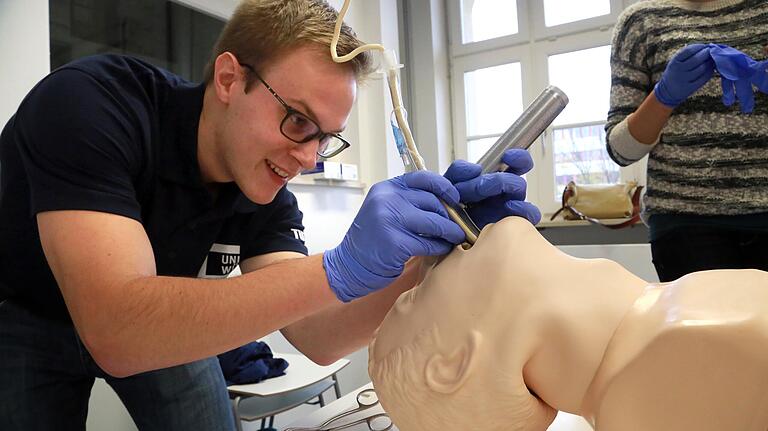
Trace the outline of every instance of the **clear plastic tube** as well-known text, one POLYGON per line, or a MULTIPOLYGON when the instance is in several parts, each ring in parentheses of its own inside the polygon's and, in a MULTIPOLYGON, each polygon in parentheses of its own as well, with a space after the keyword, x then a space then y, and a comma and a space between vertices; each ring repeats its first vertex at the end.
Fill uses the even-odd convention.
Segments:
MULTIPOLYGON (((339 13, 335 27, 334 35, 330 45, 332 59, 339 63, 349 61, 362 52, 369 50, 377 50, 383 52, 384 72, 387 80, 395 118, 395 122, 391 122, 396 143, 406 171, 426 170, 426 166, 416 147, 413 136, 407 121, 406 111, 403 107, 399 85, 399 70, 402 66, 398 64, 393 50, 386 50, 382 44, 367 44, 359 47, 348 54, 339 57, 337 51, 337 44, 344 16, 349 6, 349 0, 345 0, 339 13)), ((480 231, 463 208, 454 208, 441 201, 451 219, 461 227, 469 244, 474 244, 480 231)))

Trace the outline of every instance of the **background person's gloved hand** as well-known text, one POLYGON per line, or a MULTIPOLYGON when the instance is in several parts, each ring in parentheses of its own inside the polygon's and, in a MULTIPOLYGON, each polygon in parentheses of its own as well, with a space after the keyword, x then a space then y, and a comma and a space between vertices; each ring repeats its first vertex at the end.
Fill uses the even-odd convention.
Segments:
POLYGON ((490 223, 494 223, 507 216, 522 216, 534 224, 538 223, 541 218, 541 214, 537 207, 530 203, 524 201, 526 195, 527 183, 520 175, 529 171, 533 166, 533 161, 530 155, 526 150, 516 149, 509 149, 503 155, 501 160, 509 166, 506 172, 491 173, 482 175, 480 165, 462 160, 454 161, 444 175, 448 179, 455 185, 461 196, 461 202, 468 204, 467 211, 480 229, 490 223))
POLYGON ((655 86, 654 91, 657 99, 667 107, 674 108, 683 102, 691 95, 705 84, 714 74, 714 63, 709 52, 709 44, 692 44, 686 46, 677 52, 668 63, 666 68, 660 80, 655 86))
POLYGON ((752 87, 754 83, 762 92, 765 87, 765 75, 766 61, 760 62, 756 61, 746 54, 732 47, 725 45, 710 44, 709 52, 721 77, 723 93, 722 99, 725 106, 732 106, 738 99, 741 112, 749 113, 753 112, 755 101, 752 87))
POLYGON ((458 204, 459 193, 449 181, 438 174, 426 171, 417 171, 375 184, 368 193, 361 208, 340 245, 324 253, 323 264, 331 288, 338 298, 345 302, 364 296, 390 284, 402 273, 405 264, 412 256, 428 256, 448 254, 454 245, 465 241, 465 235, 459 226, 450 220, 438 197, 454 206, 458 204))

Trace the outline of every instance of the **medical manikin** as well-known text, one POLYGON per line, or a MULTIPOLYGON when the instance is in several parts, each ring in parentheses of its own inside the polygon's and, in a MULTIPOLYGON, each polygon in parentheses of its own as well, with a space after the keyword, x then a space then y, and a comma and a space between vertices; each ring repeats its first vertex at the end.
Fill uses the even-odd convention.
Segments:
POLYGON ((469 250, 456 249, 428 273, 420 286, 402 295, 383 322, 370 349, 369 371, 381 403, 401 431, 450 430, 545 430, 560 410, 584 416, 597 430, 696 431, 746 430, 765 431, 768 427, 768 273, 754 270, 726 270, 695 273, 665 285, 649 284, 610 260, 572 258, 552 246, 525 220, 512 217, 486 228, 476 244, 469 250))

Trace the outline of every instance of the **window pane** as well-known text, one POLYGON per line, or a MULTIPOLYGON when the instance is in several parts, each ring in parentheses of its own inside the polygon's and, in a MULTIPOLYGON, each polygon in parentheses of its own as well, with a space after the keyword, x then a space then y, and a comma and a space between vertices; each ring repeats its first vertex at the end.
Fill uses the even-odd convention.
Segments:
POLYGON ((511 63, 503 65, 491 67, 464 73, 465 93, 465 102, 467 122, 467 134, 470 138, 474 136, 495 134, 500 135, 517 119, 522 112, 522 92, 521 69, 520 63, 511 63))
POLYGON ((467 161, 475 163, 485 154, 496 141, 500 136, 467 141, 467 161))
POLYGON ((570 0, 544 0, 545 25, 549 27, 595 17, 610 14, 610 0, 582 0, 578 1, 570 0))
POLYGON ((555 186, 554 195, 556 201, 560 200, 564 188, 570 180, 580 184, 613 183, 619 181, 619 167, 609 157, 605 148, 605 134, 604 125, 589 126, 559 129, 553 129, 555 186))
POLYGON ((470 43, 518 33, 517 0, 462 0, 462 37, 463 43, 470 43))
POLYGON ((599 121, 604 121, 608 113, 610 93, 610 45, 549 56, 548 61, 550 84, 558 87, 566 93, 570 101, 566 108, 556 119, 553 124, 568 124, 599 121))

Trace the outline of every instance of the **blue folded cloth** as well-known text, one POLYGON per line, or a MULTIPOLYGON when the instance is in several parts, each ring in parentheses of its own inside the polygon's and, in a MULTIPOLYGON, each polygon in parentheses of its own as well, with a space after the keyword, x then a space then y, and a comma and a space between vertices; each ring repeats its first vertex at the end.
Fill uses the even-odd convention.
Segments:
POLYGON ((263 342, 252 342, 245 345, 222 354, 218 355, 219 362, 226 381, 227 385, 257 383, 265 379, 280 376, 285 374, 285 370, 289 365, 285 359, 273 357, 271 350, 267 344, 263 342))

